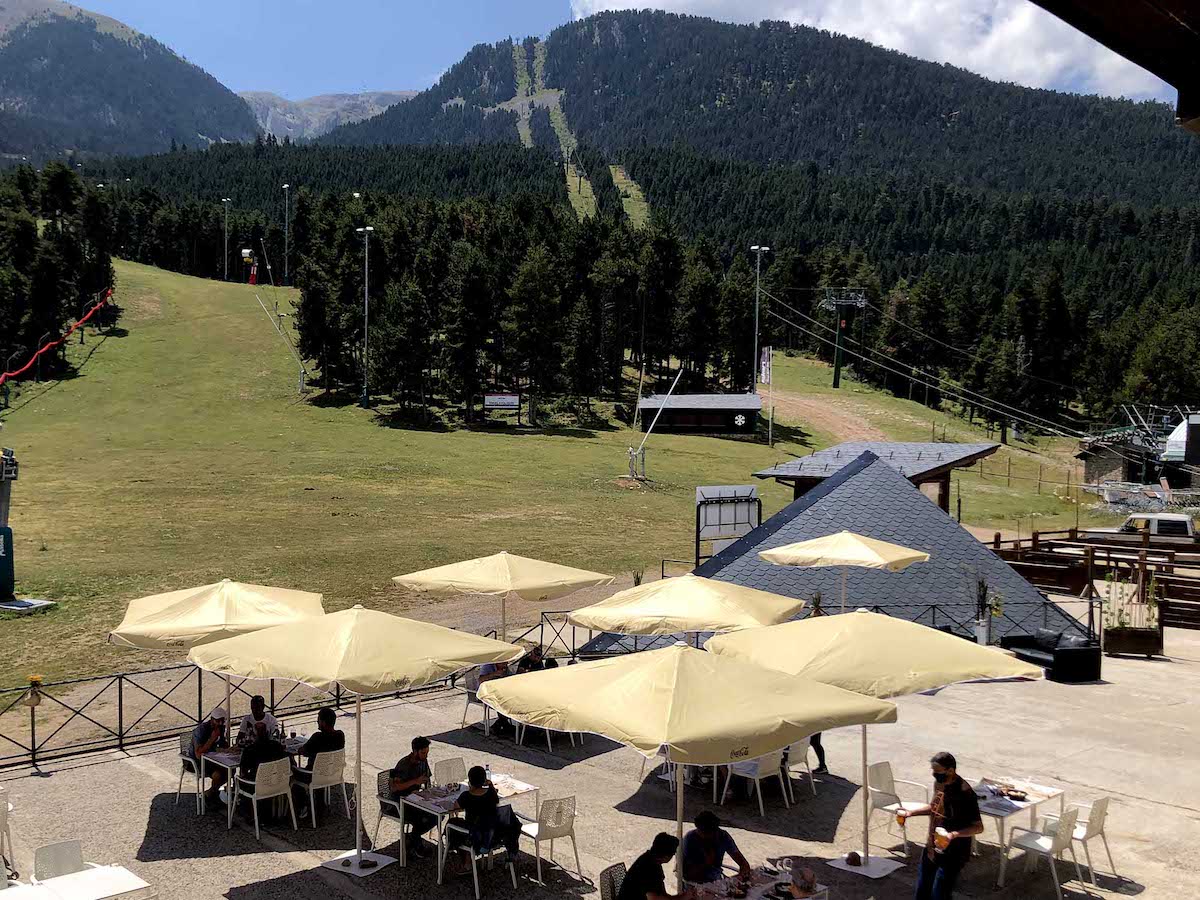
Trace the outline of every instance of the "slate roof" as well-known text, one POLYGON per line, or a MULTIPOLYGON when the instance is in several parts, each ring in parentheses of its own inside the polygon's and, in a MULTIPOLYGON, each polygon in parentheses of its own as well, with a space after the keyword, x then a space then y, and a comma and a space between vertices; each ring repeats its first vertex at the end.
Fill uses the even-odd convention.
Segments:
POLYGON ((669 409, 680 409, 735 410, 739 411, 752 410, 758 411, 763 407, 760 395, 752 394, 687 394, 666 396, 662 395, 652 395, 641 399, 639 409, 658 409, 662 407, 669 409))
POLYGON ((923 480, 948 469, 970 466, 980 458, 994 454, 1001 446, 996 443, 974 443, 970 444, 913 442, 880 442, 858 441, 843 443, 798 459, 790 460, 774 467, 755 473, 756 478, 798 479, 821 479, 831 476, 865 452, 870 452, 910 479, 923 480))
MULTIPOLYGON (((993 619, 994 634, 1031 633, 1038 627, 1084 630, 1073 617, 1047 599, 1011 567, 949 517, 894 468, 868 451, 695 570, 695 574, 811 601, 797 618, 811 614, 813 596, 819 591, 823 612, 836 613, 840 606, 841 569, 779 567, 758 559, 758 551, 846 530, 930 552, 930 560, 897 573, 851 568, 847 570, 847 610, 864 607, 933 626, 951 625, 958 634, 970 635, 976 610, 974 596, 976 578, 983 577, 1003 598, 1004 616, 993 619)), ((582 653, 626 652, 633 649, 633 637, 602 634, 580 649, 582 653)), ((637 638, 637 650, 663 646, 683 637, 637 638)))

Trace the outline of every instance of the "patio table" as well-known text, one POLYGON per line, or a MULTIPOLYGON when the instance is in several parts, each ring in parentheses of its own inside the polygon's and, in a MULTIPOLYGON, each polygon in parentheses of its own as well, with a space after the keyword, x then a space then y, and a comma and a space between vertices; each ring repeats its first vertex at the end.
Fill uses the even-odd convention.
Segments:
MULTIPOLYGON (((242 755, 242 748, 236 747, 228 747, 211 751, 204 756, 204 763, 206 767, 210 765, 214 767, 224 769, 227 775, 226 784, 227 793, 236 778, 242 755)), ((296 756, 305 744, 307 738, 302 735, 295 738, 288 738, 283 741, 285 749, 290 756, 296 756)), ((232 823, 234 805, 227 802, 227 812, 228 824, 232 823)))
POLYGON ((78 872, 45 880, 38 883, 8 889, 5 900, 90 900, 107 900, 114 897, 123 900, 137 900, 158 896, 153 888, 146 882, 122 866, 106 865, 87 868, 78 872))
MULTIPOLYGON (((759 867, 752 871, 750 888, 744 900, 772 900, 776 897, 775 886, 780 883, 790 884, 791 876, 789 871, 768 870, 763 867, 759 867)), ((731 891, 737 881, 736 875, 720 881, 703 884, 693 884, 697 900, 724 900, 731 897, 731 891)), ((828 900, 828 887, 818 884, 810 896, 811 900, 828 900)), ((790 891, 787 896, 791 899, 790 891)))
MULTIPOLYGON (((403 833, 405 807, 411 807, 429 813, 437 818, 438 867, 438 885, 443 883, 445 861, 448 856, 448 843, 446 839, 446 826, 458 797, 462 791, 467 789, 468 785, 462 782, 457 788, 449 790, 439 785, 420 791, 414 792, 403 798, 400 804, 400 826, 403 833)), ((508 775, 492 774, 491 779, 501 801, 532 795, 536 814, 539 807, 540 789, 508 775)), ((400 865, 407 866, 407 841, 401 840, 400 865)))
MULTIPOLYGON (((1025 779, 1001 779, 983 778, 975 786, 981 816, 996 820, 1001 851, 1006 854, 1008 847, 1008 839, 1006 835, 1006 825, 1009 819, 1029 810, 1030 828, 1036 825, 1037 809, 1051 800, 1058 800, 1060 815, 1065 809, 1065 790, 1041 785, 1025 779), (1013 800, 998 793, 1001 786, 1010 787, 1027 794, 1027 799, 1021 801, 1013 800)), ((1002 873, 997 880, 997 887, 1004 887, 1002 873)))

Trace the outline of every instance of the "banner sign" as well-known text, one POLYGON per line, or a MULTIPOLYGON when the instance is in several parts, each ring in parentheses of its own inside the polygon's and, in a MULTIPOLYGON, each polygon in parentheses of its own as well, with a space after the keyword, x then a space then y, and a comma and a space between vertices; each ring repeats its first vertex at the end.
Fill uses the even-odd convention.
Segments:
POLYGON ((771 384, 772 370, 772 347, 768 346, 764 346, 761 353, 759 382, 767 385, 771 384))
POLYGON ((521 395, 510 393, 493 393, 484 395, 484 410, 519 410, 521 406, 521 395))

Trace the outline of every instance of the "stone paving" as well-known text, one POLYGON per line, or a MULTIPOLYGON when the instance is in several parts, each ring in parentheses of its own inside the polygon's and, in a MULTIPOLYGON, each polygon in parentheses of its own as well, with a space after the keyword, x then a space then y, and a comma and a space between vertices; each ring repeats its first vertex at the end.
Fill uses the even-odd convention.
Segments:
MULTIPOLYGON (((1200 749, 1200 633, 1168 630, 1167 659, 1106 659, 1103 683, 1071 686, 1045 682, 960 686, 899 701, 900 723, 871 730, 871 759, 891 761, 897 777, 928 782, 927 759, 934 750, 950 749, 967 776, 1022 777, 1065 788, 1070 802, 1111 796, 1109 834, 1120 878, 1112 875, 1097 844, 1098 888, 1076 881, 1069 861, 1060 867, 1067 897, 1149 894, 1165 898, 1200 897, 1200 749)), ((432 859, 391 866, 362 881, 317 866, 354 845, 354 830, 340 812, 326 813, 317 827, 271 824, 258 842, 244 819, 227 832, 222 813, 196 818, 188 782, 177 806, 177 748, 163 743, 124 754, 113 752, 57 764, 42 771, 10 770, 0 774, 15 809, 10 819, 19 871, 27 877, 36 846, 58 840, 80 838, 89 861, 123 864, 151 883, 164 898, 378 898, 423 897, 472 898, 471 875, 452 877, 439 888, 432 859)), ((594 736, 575 749, 560 739, 551 754, 535 739, 525 748, 460 727, 462 696, 449 691, 375 705, 364 713, 364 774, 368 785, 403 752, 414 733, 433 740, 432 760, 460 756, 540 786, 542 798, 576 795, 583 879, 574 874, 569 847, 556 843, 555 858, 569 868, 547 867, 546 888, 535 884, 531 843, 519 862, 519 888, 514 892, 502 868, 482 874, 484 897, 598 895, 593 879, 610 862, 632 860, 659 830, 673 830, 674 798, 651 772, 639 780, 640 756, 594 736)), ((913 866, 881 881, 867 881, 829 869, 820 860, 855 848, 859 842, 859 733, 848 729, 824 736, 832 775, 818 777, 816 798, 802 781, 796 781, 797 805, 785 811, 777 789, 765 788, 766 817, 738 790, 719 812, 751 861, 791 856, 812 861, 834 898, 906 898, 912 895, 913 866)), ((981 852, 964 874, 958 897, 1054 897, 1045 864, 1028 876, 1020 864, 1011 867, 1008 887, 995 889, 998 859, 994 826, 988 825, 981 852)), ((901 853, 899 839, 888 834, 881 815, 871 833, 875 852, 901 853)), ((713 805, 709 791, 688 787, 685 797, 687 818, 713 805)), ((379 838, 382 852, 397 851, 398 828, 385 822, 379 838)), ((369 795, 363 806, 368 835, 373 830, 378 806, 369 795)), ((354 718, 343 715, 340 724, 350 738, 353 759, 354 718)))

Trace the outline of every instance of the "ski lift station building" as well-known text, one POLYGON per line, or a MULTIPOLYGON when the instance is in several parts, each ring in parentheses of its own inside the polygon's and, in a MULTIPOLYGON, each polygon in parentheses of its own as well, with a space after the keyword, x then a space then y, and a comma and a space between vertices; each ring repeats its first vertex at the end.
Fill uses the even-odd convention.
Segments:
POLYGON ((754 433, 762 405, 761 397, 755 393, 741 394, 700 394, 652 395, 641 399, 638 406, 641 429, 647 432, 658 416, 656 431, 721 433, 754 433))

